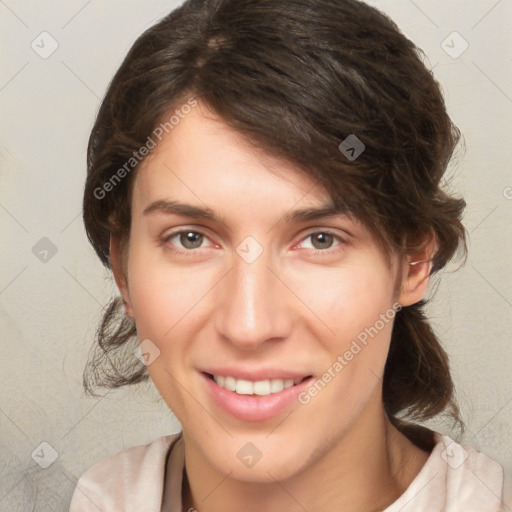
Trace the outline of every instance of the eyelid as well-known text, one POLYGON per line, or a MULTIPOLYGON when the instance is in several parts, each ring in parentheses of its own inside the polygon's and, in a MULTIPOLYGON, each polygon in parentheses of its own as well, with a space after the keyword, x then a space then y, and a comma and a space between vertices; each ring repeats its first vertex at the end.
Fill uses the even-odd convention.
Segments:
POLYGON ((320 228, 308 228, 304 235, 302 235, 300 239, 294 246, 299 245, 313 235, 320 233, 329 235, 334 237, 339 243, 333 247, 324 250, 312 248, 308 250, 312 251, 316 254, 321 253, 328 255, 340 250, 340 246, 348 244, 347 238, 339 234, 334 230, 330 228, 320 228))
MULTIPOLYGON (((324 250, 312 248, 308 250, 318 253, 332 254, 338 250, 339 246, 348 244, 347 238, 339 234, 331 228, 311 227, 305 230, 293 247, 297 246, 315 234, 321 233, 331 235, 340 242, 333 248, 329 248, 324 250)), ((163 243, 168 243, 171 238, 184 233, 192 232, 201 235, 205 238, 208 239, 213 246, 217 246, 219 245, 212 241, 207 233, 208 230, 204 230, 204 227, 189 227, 185 226, 165 234, 162 238, 163 243)), ((195 253, 199 252, 204 248, 186 249, 176 248, 172 250, 178 253, 195 253)))
MULTIPOLYGON (((192 232, 201 235, 206 239, 214 246, 219 245, 212 241, 210 237, 207 233, 208 230, 205 230, 204 227, 198 228, 192 226, 188 227, 187 226, 181 227, 173 231, 167 233, 162 236, 162 242, 165 244, 169 243, 170 239, 182 234, 192 232)), ((179 253, 187 253, 200 252, 204 247, 196 249, 183 249, 178 247, 173 250, 179 253)), ((175 248, 174 244, 170 244, 174 246, 175 248)))

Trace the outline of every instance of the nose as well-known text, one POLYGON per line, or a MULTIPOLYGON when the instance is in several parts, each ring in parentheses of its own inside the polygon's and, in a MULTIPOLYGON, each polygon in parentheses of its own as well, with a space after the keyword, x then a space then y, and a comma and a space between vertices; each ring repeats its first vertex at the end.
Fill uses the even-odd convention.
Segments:
POLYGON ((219 301, 215 309, 217 331, 221 337, 241 349, 256 349, 267 341, 283 339, 289 336, 293 322, 291 303, 292 294, 280 277, 278 272, 270 260, 270 256, 264 251, 256 260, 250 263, 234 252, 233 267, 223 280, 217 299, 219 301))

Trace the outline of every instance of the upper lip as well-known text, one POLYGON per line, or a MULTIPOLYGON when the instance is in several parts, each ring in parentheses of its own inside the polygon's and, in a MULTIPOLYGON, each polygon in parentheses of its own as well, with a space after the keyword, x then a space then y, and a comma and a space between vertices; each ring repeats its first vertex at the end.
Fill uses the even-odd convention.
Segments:
POLYGON ((306 372, 300 373, 296 371, 269 368, 257 369, 230 368, 226 367, 220 367, 218 368, 204 368, 199 371, 217 376, 232 377, 237 379, 241 379, 253 381, 257 381, 277 379, 293 379, 306 378, 312 374, 306 372))

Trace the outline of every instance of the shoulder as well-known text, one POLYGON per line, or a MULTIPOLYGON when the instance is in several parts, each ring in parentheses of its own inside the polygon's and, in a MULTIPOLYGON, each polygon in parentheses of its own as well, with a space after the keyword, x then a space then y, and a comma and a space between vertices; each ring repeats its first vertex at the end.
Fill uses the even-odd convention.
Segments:
POLYGON ((503 497, 502 496, 503 502, 502 509, 500 509, 500 512, 511 511, 512 509, 512 468, 510 465, 505 472, 504 476, 504 480, 503 497))
POLYGON ((435 433, 435 445, 426 463, 402 496, 384 512, 440 512, 446 510, 457 512, 499 512, 503 502, 503 486, 504 476, 503 467, 496 461, 469 445, 459 443, 445 435, 435 433))
POLYGON ((503 484, 504 476, 503 467, 496 461, 469 445, 465 444, 460 444, 446 435, 436 434, 437 444, 437 453, 434 459, 435 465, 443 469, 446 485, 446 503, 458 507, 462 510, 473 511, 489 511, 496 512, 500 509, 503 492, 503 484))
POLYGON ((85 512, 101 510, 105 512, 117 510, 130 511, 130 510, 159 511, 162 497, 166 458, 172 446, 181 437, 179 433, 160 437, 145 445, 130 447, 101 460, 84 472, 77 482, 70 506, 69 512, 85 512), (142 505, 137 501, 137 496, 145 498, 142 505))

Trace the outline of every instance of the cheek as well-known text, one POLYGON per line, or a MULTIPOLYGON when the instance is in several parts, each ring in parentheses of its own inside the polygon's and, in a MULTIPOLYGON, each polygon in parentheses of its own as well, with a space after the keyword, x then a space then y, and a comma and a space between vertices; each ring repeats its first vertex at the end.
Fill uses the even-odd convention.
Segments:
POLYGON ((345 410, 356 410, 367 401, 382 377, 389 348, 394 316, 392 305, 393 277, 377 265, 354 265, 342 268, 325 270, 319 268, 304 281, 300 293, 310 298, 308 306, 313 313, 309 326, 314 338, 320 341, 327 355, 324 363, 325 379, 333 394, 327 393, 322 398, 328 408, 330 400, 335 400, 345 410))
POLYGON ((166 338, 172 338, 172 332, 178 328, 180 320, 186 316, 194 297, 198 297, 194 293, 193 286, 188 286, 185 290, 181 291, 182 283, 177 279, 168 279, 149 270, 130 282, 130 296, 140 338, 151 338, 157 345, 163 345, 166 338))
POLYGON ((307 279, 301 278, 301 284, 297 286, 297 296, 308 298, 304 302, 324 329, 328 327, 332 335, 339 340, 356 336, 360 332, 374 324, 381 314, 386 312, 392 304, 392 283, 391 276, 383 272, 382 268, 352 264, 342 268, 319 268, 311 270, 307 273, 307 279))
POLYGON ((203 270, 191 272, 180 268, 172 268, 167 260, 151 258, 151 253, 142 247, 131 251, 128 267, 128 277, 131 302, 136 322, 138 338, 141 342, 148 339, 158 348, 158 355, 147 368, 152 381, 171 410, 182 419, 189 406, 180 384, 187 381, 186 369, 190 367, 189 355, 194 344, 194 338, 201 326, 204 308, 208 307, 208 291, 210 279, 203 270))
POLYGON ((172 266, 165 256, 154 257, 155 250, 146 250, 142 247, 134 249, 131 253, 128 268, 128 277, 131 303, 136 321, 138 334, 140 339, 150 338, 163 351, 171 349, 175 350, 180 346, 188 342, 188 333, 195 321, 195 329, 202 311, 208 306, 209 297, 208 292, 215 285, 211 273, 207 268, 190 270, 172 266))

